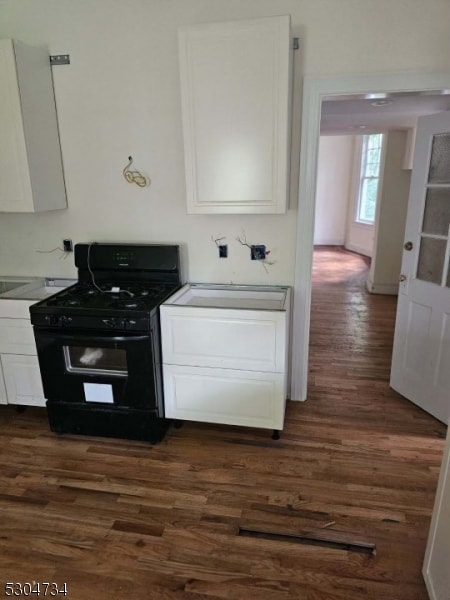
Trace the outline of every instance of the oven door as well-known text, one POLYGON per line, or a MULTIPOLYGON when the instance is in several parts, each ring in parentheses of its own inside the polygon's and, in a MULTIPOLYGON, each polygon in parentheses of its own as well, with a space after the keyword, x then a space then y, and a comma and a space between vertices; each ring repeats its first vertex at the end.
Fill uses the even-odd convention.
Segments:
POLYGON ((162 393, 158 369, 160 369, 159 346, 152 332, 141 334, 97 334, 93 332, 64 332, 35 327, 34 331, 45 398, 51 402, 80 403, 113 408, 156 409, 159 416, 163 416, 162 393))

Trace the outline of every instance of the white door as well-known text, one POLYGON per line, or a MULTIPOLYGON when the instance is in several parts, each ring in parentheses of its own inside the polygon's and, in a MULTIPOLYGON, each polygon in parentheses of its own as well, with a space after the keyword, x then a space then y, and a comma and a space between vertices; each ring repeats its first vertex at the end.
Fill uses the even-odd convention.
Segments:
POLYGON ((437 491, 423 567, 423 574, 431 600, 448 600, 450 596, 450 572, 449 568, 450 562, 450 428, 447 433, 447 441, 437 491))
POLYGON ((449 268, 450 242, 450 111, 419 118, 411 182, 398 303, 391 375, 391 386, 401 394, 443 422, 448 423, 450 416, 450 272, 449 268))

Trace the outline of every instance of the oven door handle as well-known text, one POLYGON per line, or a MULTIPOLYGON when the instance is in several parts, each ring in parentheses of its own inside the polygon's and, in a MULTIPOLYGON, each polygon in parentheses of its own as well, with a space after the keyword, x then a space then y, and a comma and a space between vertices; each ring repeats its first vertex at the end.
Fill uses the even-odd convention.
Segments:
POLYGON ((151 340, 150 332, 145 335, 133 335, 133 334, 117 336, 88 335, 70 334, 64 334, 58 333, 53 330, 47 330, 55 340, 55 341, 68 343, 75 342, 79 345, 83 343, 88 343, 91 345, 98 345, 103 343, 120 342, 130 342, 151 340))

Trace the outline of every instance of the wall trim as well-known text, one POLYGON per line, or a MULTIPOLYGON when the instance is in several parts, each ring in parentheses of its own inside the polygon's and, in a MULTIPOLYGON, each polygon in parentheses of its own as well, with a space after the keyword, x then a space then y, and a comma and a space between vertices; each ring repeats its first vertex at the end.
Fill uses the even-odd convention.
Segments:
POLYGON ((324 239, 319 239, 314 242, 315 247, 316 246, 344 246, 345 240, 345 238, 334 239, 326 238, 322 238, 324 239))
POLYGON ((375 294, 390 295, 398 295, 399 287, 398 283, 381 283, 374 284, 373 280, 369 277, 366 282, 366 287, 369 293, 375 294))
POLYGON ((307 388, 311 295, 311 274, 314 239, 314 219, 318 150, 320 131, 321 105, 323 96, 335 95, 364 94, 378 92, 393 92, 450 89, 450 72, 431 73, 417 72, 396 73, 318 78, 305 77, 303 84, 303 98, 299 182, 299 193, 297 217, 297 233, 295 278, 293 299, 294 303, 292 326, 292 361, 291 398, 295 400, 306 400, 307 388))
POLYGON ((367 257, 371 258, 372 254, 373 253, 366 248, 367 247, 360 246, 360 245, 347 242, 344 246, 346 250, 352 251, 367 257))

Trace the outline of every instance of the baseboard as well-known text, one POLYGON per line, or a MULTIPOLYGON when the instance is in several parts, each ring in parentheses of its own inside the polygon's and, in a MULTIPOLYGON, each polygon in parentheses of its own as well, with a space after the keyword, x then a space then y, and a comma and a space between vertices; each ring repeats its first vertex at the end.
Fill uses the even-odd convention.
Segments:
POLYGON ((398 295, 399 287, 398 283, 391 284, 385 283, 375 283, 369 279, 367 279, 366 284, 367 289, 370 293, 374 294, 389 295, 398 295))
POLYGON ((367 249, 357 245, 350 243, 346 243, 345 246, 346 249, 371 258, 372 256, 372 252, 367 249))
POLYGON ((343 239, 338 239, 332 238, 334 239, 326 238, 319 238, 318 240, 314 240, 314 246, 344 246, 345 240, 343 239))

